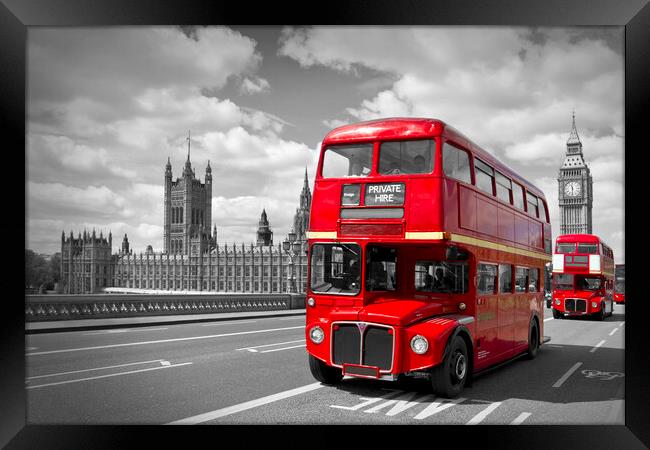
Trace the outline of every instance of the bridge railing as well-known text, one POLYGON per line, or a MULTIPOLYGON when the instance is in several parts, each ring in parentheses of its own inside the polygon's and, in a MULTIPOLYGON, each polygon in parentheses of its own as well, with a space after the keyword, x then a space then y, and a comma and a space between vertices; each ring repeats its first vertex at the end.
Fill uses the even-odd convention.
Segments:
POLYGON ((53 294, 49 295, 25 295, 25 321, 71 320, 76 319, 130 317, 169 315, 223 313, 253 311, 272 311, 305 308, 305 294, 276 293, 272 294, 242 293, 215 293, 211 294, 104 294, 70 295, 53 294))

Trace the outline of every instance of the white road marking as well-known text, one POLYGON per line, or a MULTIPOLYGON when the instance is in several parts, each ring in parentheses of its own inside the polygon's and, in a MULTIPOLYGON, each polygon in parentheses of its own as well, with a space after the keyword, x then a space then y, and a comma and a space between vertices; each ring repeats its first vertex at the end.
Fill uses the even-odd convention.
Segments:
POLYGON ((239 404, 186 418, 169 423, 168 425, 189 425, 202 423, 246 410, 254 408, 308 392, 324 387, 320 382, 318 382, 275 394, 239 404))
POLYGON ((280 351, 290 349, 304 347, 306 347, 306 344, 302 344, 302 345, 293 346, 280 348, 278 349, 274 349, 262 351, 259 353, 264 353, 280 351))
POLYGON ((303 316, 297 316, 293 317, 287 317, 277 318, 277 320, 295 320, 299 319, 301 320, 305 320, 305 317, 303 316))
POLYGON ((115 329, 101 330, 84 333, 81 335, 92 335, 113 334, 119 333, 136 332, 152 331, 163 330, 167 330, 169 327, 161 327, 157 328, 141 328, 115 329))
POLYGON ((550 320, 552 320, 555 318, 551 317, 549 318, 544 319, 544 322, 546 322, 550 320))
POLYGON ((603 340, 600 342, 590 350, 590 352, 594 352, 607 341, 603 340))
POLYGON ((229 325, 234 324, 238 324, 253 323, 258 322, 255 320, 251 320, 247 321, 234 321, 222 322, 212 323, 202 324, 202 326, 207 327, 212 326, 229 325))
POLYGON ((131 374, 156 370, 178 367, 189 365, 194 363, 188 362, 173 365, 161 366, 150 368, 116 373, 84 378, 64 381, 32 386, 27 386, 26 389, 33 389, 45 387, 50 386, 66 384, 85 381, 131 374))
POLYGON ((38 347, 26 347, 26 351, 32 351, 38 349, 38 347))
POLYGON ((531 417, 531 413, 525 412, 523 413, 522 413, 516 418, 511 422, 511 425, 518 425, 525 421, 530 415, 531 417))
POLYGON ((257 351, 252 349, 255 349, 267 347, 279 345, 290 344, 292 343, 305 342, 305 339, 290 341, 278 343, 268 344, 257 346, 248 347, 236 349, 236 351, 244 350, 255 351, 257 351))
POLYGON ((618 328, 619 327, 615 328, 608 334, 611 336, 620 329, 618 328))
POLYGON ((32 379, 58 376, 86 372, 100 370, 137 365, 149 364, 154 363, 161 362, 164 360, 153 360, 149 361, 146 361, 129 363, 109 366, 71 371, 59 373, 40 375, 25 378, 28 380, 32 379))
POLYGON ((457 399, 452 399, 443 403, 443 401, 434 401, 423 410, 413 418, 417 420, 422 420, 433 415, 438 413, 453 406, 466 400, 466 398, 455 398, 457 399))
POLYGON ((476 415, 468 422, 467 421, 467 425, 473 425, 477 424, 481 422, 493 411, 500 406, 502 402, 494 402, 482 411, 476 415))
POLYGON ((331 408, 341 409, 346 410, 355 411, 363 408, 370 405, 390 398, 400 394, 403 391, 397 390, 392 390, 387 394, 380 397, 359 397, 359 399, 363 401, 359 404, 352 406, 330 405, 331 408))
POLYGON ((207 339, 232 336, 260 333, 289 330, 303 328, 306 326, 297 326, 295 327, 277 328, 273 329, 257 330, 250 331, 229 333, 213 335, 178 338, 149 341, 144 341, 128 343, 114 344, 99 346, 76 348, 39 352, 27 353, 26 356, 33 356, 51 354, 70 352, 101 349, 123 347, 129 346, 144 345, 172 342, 177 342, 193 340, 207 339))
POLYGON ((552 387, 557 388, 561 386, 566 380, 567 379, 583 364, 582 362, 578 362, 573 366, 559 379, 554 383, 552 387))
POLYGON ((376 413, 390 406, 394 405, 386 414, 386 416, 395 416, 414 406, 421 404, 421 400, 430 398, 432 401, 435 397, 430 395, 426 395, 419 398, 418 401, 410 401, 417 395, 416 391, 411 393, 408 393, 396 399, 392 399, 364 411, 364 413, 376 413))

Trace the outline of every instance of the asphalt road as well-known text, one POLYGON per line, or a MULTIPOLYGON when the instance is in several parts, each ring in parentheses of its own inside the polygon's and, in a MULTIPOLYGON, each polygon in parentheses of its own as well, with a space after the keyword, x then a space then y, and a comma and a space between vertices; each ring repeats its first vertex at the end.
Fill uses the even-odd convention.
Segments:
POLYGON ((26 364, 27 424, 415 424, 624 424, 624 305, 616 305, 614 315, 602 322, 580 319, 553 319, 549 309, 545 309, 545 334, 553 340, 543 346, 536 359, 531 361, 521 358, 480 376, 454 401, 439 399, 432 395, 426 380, 391 382, 347 378, 337 387, 324 386, 314 380, 308 368, 304 337, 304 316, 247 319, 201 323, 26 335, 26 364))

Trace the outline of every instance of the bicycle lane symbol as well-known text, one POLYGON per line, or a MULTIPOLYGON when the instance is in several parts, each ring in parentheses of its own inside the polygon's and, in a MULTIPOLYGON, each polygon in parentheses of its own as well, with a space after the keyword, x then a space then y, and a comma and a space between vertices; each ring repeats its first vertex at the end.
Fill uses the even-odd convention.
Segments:
POLYGON ((582 370, 582 374, 587 378, 591 378, 598 379, 605 381, 609 381, 620 377, 624 377, 624 374, 620 372, 605 372, 593 369, 585 369, 587 370, 582 370))

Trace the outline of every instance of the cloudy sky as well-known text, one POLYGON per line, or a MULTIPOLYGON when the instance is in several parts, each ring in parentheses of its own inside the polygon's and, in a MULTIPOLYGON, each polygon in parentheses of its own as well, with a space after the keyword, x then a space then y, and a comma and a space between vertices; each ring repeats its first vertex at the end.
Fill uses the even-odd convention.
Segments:
POLYGON ((262 207, 266 209, 277 243, 285 237, 299 201, 306 166, 312 188, 320 141, 331 128, 356 121, 399 116, 432 117, 447 121, 542 189, 548 198, 554 235, 559 233, 557 175, 564 158, 573 109, 586 160, 594 178, 593 231, 613 246, 617 262, 624 262, 624 89, 623 28, 425 27, 186 27, 28 28, 27 154, 27 247, 46 254, 60 251, 60 231, 112 231, 115 252, 125 232, 134 251, 144 251, 147 245, 162 250, 164 167, 169 156, 174 179, 180 176, 187 153, 187 132, 192 131, 191 161, 197 175, 203 182, 208 159, 213 170, 213 216, 221 243, 253 242, 262 207))

